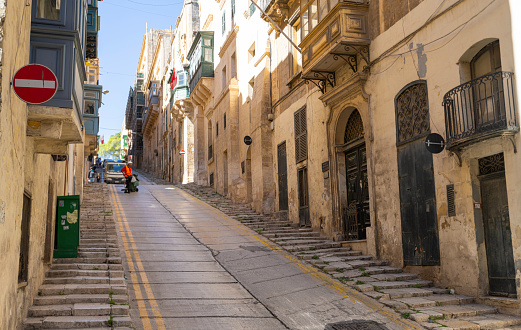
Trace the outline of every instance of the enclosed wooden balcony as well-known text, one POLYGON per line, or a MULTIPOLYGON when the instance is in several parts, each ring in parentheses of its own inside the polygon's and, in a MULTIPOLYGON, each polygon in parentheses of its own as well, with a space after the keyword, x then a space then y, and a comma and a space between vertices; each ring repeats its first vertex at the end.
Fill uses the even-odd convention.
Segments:
POLYGON ((477 78, 456 87, 445 94, 443 102, 445 114, 447 149, 456 150, 473 143, 499 136, 511 136, 519 131, 519 124, 516 115, 513 81, 513 72, 498 71, 477 78))
POLYGON ((368 26, 368 2, 361 0, 356 1, 338 0, 301 0, 301 7, 300 16, 302 41, 300 45, 302 53, 302 75, 304 79, 319 80, 334 87, 335 83, 335 72, 341 67, 348 65, 354 72, 361 71, 369 62, 369 46, 370 40, 368 26))
POLYGON ((189 70, 190 74, 189 89, 191 93, 195 88, 199 81, 204 77, 214 77, 214 38, 213 40, 214 32, 212 31, 199 31, 196 35, 193 43, 187 57, 190 64, 189 70))

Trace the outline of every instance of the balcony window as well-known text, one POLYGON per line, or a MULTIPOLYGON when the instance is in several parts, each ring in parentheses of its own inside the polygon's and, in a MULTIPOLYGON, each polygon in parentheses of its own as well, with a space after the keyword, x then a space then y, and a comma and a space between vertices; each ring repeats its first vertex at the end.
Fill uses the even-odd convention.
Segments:
MULTIPOLYGON (((292 61, 292 70, 291 75, 294 75, 298 73, 302 68, 301 64, 302 62, 302 53, 292 46, 290 46, 291 47, 292 61)), ((300 27, 300 20, 297 20, 292 26, 292 33, 291 37, 293 42, 297 45, 300 44, 301 40, 300 27)))
POLYGON ((224 35, 226 31, 226 17, 225 13, 227 12, 223 12, 222 17, 222 35, 224 35))
POLYGON ((520 129, 516 116, 515 104, 513 90, 513 72, 501 72, 499 42, 495 41, 484 47, 472 60, 470 64, 472 80, 453 89, 445 94, 443 104, 444 105, 448 148, 465 145, 480 139, 487 138, 510 131, 516 132, 520 129))
POLYGON ((95 101, 89 100, 85 100, 85 104, 84 111, 85 114, 90 114, 94 115, 95 113, 95 101))
POLYGON ((37 12, 37 18, 41 18, 55 20, 60 20, 61 0, 40 0, 38 1, 37 12))
POLYGON ((253 0, 250 4, 249 13, 250 18, 254 13, 256 9, 256 7, 254 3, 253 4, 253 0))
POLYGON ((302 18, 301 23, 302 29, 302 40, 322 21, 336 4, 338 4, 338 0, 314 0, 310 1, 306 0, 301 0, 301 6, 302 18))
POLYGON ((185 86, 186 84, 186 73, 183 71, 178 71, 177 74, 177 86, 185 86))

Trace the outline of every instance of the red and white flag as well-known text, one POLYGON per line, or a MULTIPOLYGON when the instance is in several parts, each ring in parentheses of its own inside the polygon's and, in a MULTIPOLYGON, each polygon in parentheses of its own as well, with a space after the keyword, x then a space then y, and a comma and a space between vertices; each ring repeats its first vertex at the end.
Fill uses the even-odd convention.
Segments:
POLYGON ((173 70, 171 79, 170 84, 170 86, 171 90, 172 88, 173 90, 177 83, 177 78, 175 72, 175 70, 173 70))

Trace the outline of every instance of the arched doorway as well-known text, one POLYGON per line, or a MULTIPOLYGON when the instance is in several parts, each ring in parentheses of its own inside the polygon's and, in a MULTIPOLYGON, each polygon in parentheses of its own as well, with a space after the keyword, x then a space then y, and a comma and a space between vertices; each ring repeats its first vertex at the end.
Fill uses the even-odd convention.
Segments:
POLYGON ((366 239, 366 228, 370 226, 369 195, 367 169, 367 158, 363 124, 361 116, 358 110, 354 109, 347 120, 344 131, 343 142, 342 148, 345 164, 345 183, 346 187, 343 198, 345 198, 343 213, 343 232, 346 240, 359 240, 366 239))

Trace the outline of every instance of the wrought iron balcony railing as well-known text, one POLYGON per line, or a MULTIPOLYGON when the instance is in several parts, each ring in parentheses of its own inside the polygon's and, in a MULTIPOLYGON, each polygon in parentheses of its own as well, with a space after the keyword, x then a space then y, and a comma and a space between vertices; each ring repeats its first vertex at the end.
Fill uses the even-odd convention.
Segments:
POLYGON ((516 114, 512 72, 499 71, 476 78, 451 90, 445 94, 443 101, 445 116, 447 145, 448 149, 458 148, 477 141, 508 133, 514 133, 520 130, 516 114))

